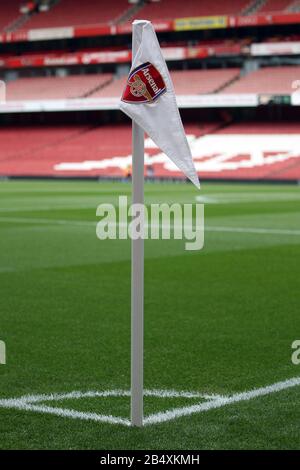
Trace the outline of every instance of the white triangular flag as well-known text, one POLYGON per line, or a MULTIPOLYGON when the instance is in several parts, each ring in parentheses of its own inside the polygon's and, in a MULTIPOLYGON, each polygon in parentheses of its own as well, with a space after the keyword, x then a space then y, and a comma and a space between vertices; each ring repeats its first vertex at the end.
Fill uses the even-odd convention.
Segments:
POLYGON ((163 57, 157 37, 151 22, 140 20, 133 23, 142 27, 134 39, 140 43, 135 45, 137 52, 133 60, 131 70, 120 103, 120 109, 138 124, 152 139, 155 143, 196 186, 200 187, 199 181, 195 167, 193 163, 192 156, 182 123, 176 101, 173 84, 165 61, 163 57))

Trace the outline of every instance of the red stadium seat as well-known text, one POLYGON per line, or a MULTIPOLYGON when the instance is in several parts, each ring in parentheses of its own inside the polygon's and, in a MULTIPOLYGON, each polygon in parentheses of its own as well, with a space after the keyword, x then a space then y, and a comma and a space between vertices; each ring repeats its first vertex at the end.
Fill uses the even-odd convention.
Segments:
POLYGON ((249 0, 215 0, 209 3, 200 1, 190 0, 160 0, 162 1, 147 4, 134 18, 145 18, 152 21, 159 20, 170 20, 176 18, 199 16, 226 15, 229 14, 240 14, 249 3, 249 0))
POLYGON ((0 29, 1 31, 8 27, 10 24, 20 16, 20 10, 19 12, 20 4, 20 0, 10 0, 7 2, 5 2, 5 6, 3 5, 3 1, 1 7, 0 20, 0 29))
POLYGON ((113 22, 130 7, 128 0, 100 0, 90 0, 83 2, 80 0, 62 0, 56 4, 47 12, 39 13, 32 16, 30 20, 26 24, 26 29, 33 29, 57 27, 101 24, 113 22))
MULTIPOLYGON (((0 149, 0 175, 39 176, 50 176, 123 177, 124 170, 131 160, 131 126, 118 124, 91 128, 84 126, 45 127, 41 126, 20 128, 14 127, 0 129, 0 137, 3 144, 0 149)), ((201 178, 228 179, 252 179, 281 180, 285 179, 300 180, 300 123, 241 123, 224 126, 224 123, 212 122, 213 123, 191 124, 185 126, 186 133, 190 138, 193 157, 201 178)), ((173 177, 182 178, 182 174, 174 169, 170 170, 161 160, 160 151, 150 141, 146 140, 146 162, 150 161, 156 177, 173 177)))
POLYGON ((88 75, 72 75, 64 77, 46 77, 22 78, 7 83, 7 100, 11 101, 26 100, 38 100, 61 99, 84 97, 92 93, 92 91, 110 82, 112 78, 112 74, 90 74, 88 75))
POLYGON ((300 66, 283 66, 281 67, 265 67, 249 74, 225 88, 222 92, 227 93, 244 93, 289 94, 293 93, 292 84, 293 81, 299 78, 300 74, 300 66))
MULTIPOLYGON (((226 84, 239 76, 240 69, 235 68, 231 68, 227 69, 196 70, 180 71, 172 71, 171 75, 174 85, 175 91, 178 95, 193 94, 198 94, 213 93, 217 91, 226 84)), ((126 77, 123 77, 112 82, 107 86, 92 94, 93 97, 116 97, 120 96, 125 85, 126 81, 126 77)))
POLYGON ((266 1, 259 10, 258 13, 273 12, 281 12, 285 10, 293 3, 292 0, 266 0, 266 1))

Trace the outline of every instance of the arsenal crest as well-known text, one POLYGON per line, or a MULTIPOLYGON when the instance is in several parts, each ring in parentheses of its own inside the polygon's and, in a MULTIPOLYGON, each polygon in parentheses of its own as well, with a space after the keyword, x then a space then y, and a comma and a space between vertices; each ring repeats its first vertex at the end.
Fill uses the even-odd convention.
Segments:
POLYGON ((150 103, 157 99, 160 95, 166 91, 166 86, 162 77, 158 70, 149 62, 146 62, 133 70, 130 74, 124 91, 122 97, 122 101, 129 103, 150 103))

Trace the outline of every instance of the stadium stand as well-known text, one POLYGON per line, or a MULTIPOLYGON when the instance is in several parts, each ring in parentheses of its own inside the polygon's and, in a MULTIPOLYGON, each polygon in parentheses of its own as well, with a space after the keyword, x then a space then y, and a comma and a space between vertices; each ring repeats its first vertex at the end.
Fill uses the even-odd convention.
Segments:
MULTIPOLYGON (((117 155, 125 156, 131 152, 130 126, 123 126, 113 125, 102 128, 90 129, 86 126, 70 127, 65 126, 59 127, 54 126, 45 128, 41 126, 21 128, 0 129, 0 138, 5 140, 5 146, 1 146, 0 153, 0 175, 6 174, 15 175, 19 174, 28 175, 38 175, 42 176, 60 174, 54 170, 54 165, 64 161, 81 162, 87 156, 89 160, 94 159, 98 160, 117 155)), ((109 174, 121 176, 123 172, 118 168, 113 172, 109 171, 109 174)), ((91 176, 99 172, 91 172, 91 176)), ((83 172, 75 172, 74 175, 79 174, 83 172)))
POLYGON ((292 93, 292 84, 296 77, 300 77, 300 66, 283 66, 279 67, 264 67, 243 77, 239 80, 231 84, 222 91, 225 93, 243 93, 288 94, 292 93))
MULTIPOLYGON (((171 74, 175 90, 178 95, 191 94, 198 94, 213 93, 218 91, 227 84, 239 77, 239 69, 235 68, 230 68, 228 69, 194 70, 178 71, 172 71, 171 74)), ((126 80, 125 76, 113 81, 113 82, 97 91, 92 94, 93 97, 115 97, 119 96, 124 87, 126 80)))
POLYGON ((181 71, 175 71, 171 72, 171 75, 176 93, 180 95, 185 94, 197 94, 214 93, 219 91, 229 83, 233 81, 239 77, 240 70, 237 68, 228 68, 226 69, 193 70, 181 71))
POLYGON ((84 8, 81 0, 60 0, 52 5, 48 11, 43 11, 25 15, 20 13, 21 0, 12 0, 5 3, 5 8, 1 8, 0 25, 0 31, 7 31, 39 29, 93 25, 120 24, 138 18, 146 18, 153 21, 166 20, 172 20, 178 18, 200 16, 227 15, 245 15, 253 13, 288 12, 299 12, 299 0, 266 0, 259 3, 255 0, 216 0, 208 5, 204 2, 192 0, 162 0, 154 2, 143 2, 139 5, 132 4, 125 0, 89 0, 84 3, 84 8))
MULTIPOLYGON (((177 95, 192 95, 212 93, 237 94, 251 93, 266 94, 291 94, 293 81, 300 76, 300 66, 283 66, 279 67, 265 67, 241 77, 239 68, 196 70, 172 71, 171 75, 177 95)), ((7 83, 7 101, 65 99, 90 97, 95 98, 114 98, 120 96, 126 82, 125 76, 116 79, 109 73, 102 74, 72 75, 61 77, 41 77, 21 78, 7 83)))
POLYGON ((134 18, 141 18, 142 16, 152 21, 159 20, 170 20, 175 17, 178 18, 198 16, 227 15, 225 14, 240 14, 248 4, 250 0, 215 0, 214 2, 210 2, 209 5, 205 2, 192 0, 160 0, 162 1, 146 4, 144 7, 134 18))
POLYGON ((268 13, 273 12, 280 12, 287 11, 289 6, 293 3, 292 0, 266 0, 258 11, 259 13, 263 13, 268 12, 268 13))
MULTIPOLYGON (((0 129, 0 137, 3 144, 0 150, 0 175, 47 176, 123 177, 131 158, 131 126, 116 124, 90 128, 87 126, 35 127, 0 129)), ((290 179, 295 180, 300 179, 300 123, 275 123, 255 122, 230 124, 226 126, 220 122, 207 122, 200 124, 190 124, 185 126, 186 132, 190 139, 192 151, 196 167, 202 178, 235 179, 290 179)), ((175 170, 170 170, 161 160, 159 150, 147 138, 145 144, 147 156, 146 162, 154 168, 154 177, 183 177, 175 170)))
POLYGON ((47 12, 41 12, 33 15, 26 24, 26 29, 48 28, 98 24, 109 23, 113 23, 127 11, 130 6, 127 0, 100 0, 91 0, 84 2, 84 9, 82 0, 61 0, 56 4, 47 12))
MULTIPOLYGON (((87 172, 81 170, 68 172, 55 170, 55 166, 63 162, 73 162, 81 164, 84 159, 98 161, 119 156, 123 158, 131 154, 131 127, 127 125, 110 125, 102 127, 90 128, 83 126, 42 127, 42 126, 20 128, 12 127, 8 129, 4 128, 0 129, 0 138, 5 141, 5 145, 0 148, 0 175, 8 174, 13 175, 21 174, 26 175, 52 176, 56 175, 91 176, 99 175, 123 177, 122 164, 104 169, 92 169, 87 172), (20 139, 15 139, 17 134, 20 139), (88 147, 88 156, 86 151, 88 147)), ((187 133, 195 135, 201 135, 216 127, 215 124, 187 125, 187 133)), ((151 154, 159 153, 157 149, 148 148, 146 153, 151 154)))
MULTIPOLYGON (((98 109, 99 102, 95 98, 118 98, 124 87, 130 60, 130 41, 114 37, 103 40, 99 36, 95 43, 82 37, 65 42, 44 44, 40 49, 38 41, 23 48, 4 45, 0 61, 4 78, 11 78, 27 74, 31 77, 7 81, 7 107, 2 110, 4 117, 0 132, 0 176, 111 177, 122 178, 131 160, 131 127, 120 123, 121 116, 113 110, 115 99, 111 111, 107 112, 107 104, 110 100, 104 100, 104 110, 98 109), (54 58, 61 59, 62 55, 106 52, 123 51, 127 53, 124 63, 92 63, 89 58, 76 62, 76 69, 71 61, 50 61, 54 58), (92 98, 92 101, 59 102, 57 110, 54 102, 38 108, 37 100, 67 100, 74 98, 92 98), (55 119, 54 110, 59 114, 59 125, 48 125, 55 119), (47 74, 49 64, 56 75, 40 77, 47 74), (23 106, 22 100, 36 100, 23 106), (26 127, 18 126, 18 122, 27 123, 26 127), (100 126, 100 122, 111 123, 100 126), (71 126, 70 122, 81 123, 71 126), (100 73, 107 69, 110 73, 100 73), (87 110, 90 103, 92 111, 87 110), (9 115, 7 122, 5 112, 9 115)), ((185 125, 200 178, 227 179, 277 179, 300 180, 300 124, 293 122, 297 117, 297 102, 278 97, 271 102, 277 113, 273 113, 267 101, 259 96, 251 109, 244 109, 247 97, 236 96, 222 97, 221 94, 292 94, 292 81, 300 79, 300 62, 296 52, 290 57, 288 48, 284 61, 280 56, 273 58, 250 55, 249 43, 299 41, 300 36, 296 28, 290 28, 285 36, 282 30, 271 36, 256 32, 246 37, 233 36, 224 30, 220 39, 219 35, 207 35, 202 31, 188 39, 174 31, 164 36, 162 46, 169 49, 166 54, 180 46, 185 49, 183 54, 171 59, 171 66, 182 69, 170 71, 177 95, 189 95, 214 94, 209 109, 193 106, 181 113, 189 119, 211 119, 215 121, 185 125), (195 56, 195 46, 210 49, 206 55, 195 56), (280 119, 291 119, 287 122, 272 122, 280 119), (213 56, 218 50, 217 61, 213 56)), ((255 13, 289 12, 299 4, 299 0, 215 0, 208 8, 205 2, 186 0, 163 0, 152 4, 145 2, 132 16, 133 6, 126 0, 107 1, 87 0, 83 9, 80 0, 59 0, 49 12, 34 14, 25 25, 27 29, 96 24, 120 24, 132 21, 133 16, 158 20, 207 15, 251 15, 251 7, 257 6, 255 13)), ((151 162, 155 177, 182 177, 180 173, 164 164, 159 151, 148 138, 146 144, 146 166, 151 162)), ((3 11, 0 20, 0 29, 7 28, 9 24, 16 25, 19 12, 19 1, 12 0, 3 11)))
POLYGON ((214 164, 212 160, 208 165, 202 167, 202 174, 207 178, 233 179, 276 180, 299 180, 300 176, 300 155, 299 144, 300 124, 291 122, 285 123, 248 122, 246 123, 238 123, 223 127, 214 132, 214 136, 210 136, 212 144, 215 136, 220 138, 220 148, 227 157, 219 166, 214 164))
POLYGON ((94 90, 99 88, 110 82, 112 78, 112 74, 91 74, 87 75, 71 75, 63 77, 44 77, 22 78, 7 83, 6 92, 8 101, 31 100, 39 100, 62 99, 85 97, 90 95, 94 90))
POLYGON ((39 149, 67 140, 84 131, 89 128, 86 126, 65 126, 60 127, 42 126, 31 126, 17 127, 19 126, 2 127, 0 132, 2 143, 0 153, 0 162, 10 161, 11 162, 26 155, 30 155, 39 149))
POLYGON ((299 0, 295 0, 288 6, 287 10, 288 12, 293 13, 293 12, 295 13, 300 12, 300 2, 299 0))
POLYGON ((1 6, 0 23, 0 31, 4 31, 8 29, 9 27, 20 15, 19 9, 20 5, 20 0, 10 0, 9 2, 5 2, 5 8, 3 5, 1 6))

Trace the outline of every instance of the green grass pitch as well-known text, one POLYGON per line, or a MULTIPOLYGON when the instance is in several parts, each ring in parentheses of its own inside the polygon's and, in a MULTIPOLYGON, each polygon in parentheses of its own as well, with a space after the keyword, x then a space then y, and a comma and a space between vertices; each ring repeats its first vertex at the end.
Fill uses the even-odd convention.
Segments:
MULTIPOLYGON (((201 252, 186 252, 181 240, 145 241, 145 388, 228 395, 255 389, 300 376, 300 366, 291 364, 292 342, 300 337, 300 188, 295 186, 203 184, 200 193, 189 184, 146 184, 146 202, 194 202, 198 195, 205 200, 205 246, 201 252)), ((0 183, 0 340, 6 341, 7 365, 0 365, 0 400, 40 394, 117 390, 130 390, 130 241, 101 241, 96 238, 96 206, 102 202, 116 202, 119 195, 130 195, 131 185, 127 183, 6 181, 0 183)), ((286 390, 137 429, 124 426, 0 406, 0 449, 267 449, 274 448, 295 449, 300 447, 299 409, 300 385, 286 390)), ((87 397, 77 399, 73 397, 42 403, 51 407, 129 418, 129 396, 87 397)), ((199 403, 196 398, 145 396, 145 415, 199 403)))

